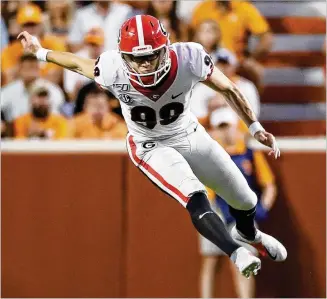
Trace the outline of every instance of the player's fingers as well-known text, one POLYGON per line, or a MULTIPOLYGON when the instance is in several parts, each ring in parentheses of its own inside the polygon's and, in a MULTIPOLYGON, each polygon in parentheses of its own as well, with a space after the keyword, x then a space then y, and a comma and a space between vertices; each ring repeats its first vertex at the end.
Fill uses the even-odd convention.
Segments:
POLYGON ((275 155, 275 159, 277 159, 280 155, 280 151, 278 147, 276 145, 275 155))
POLYGON ((20 39, 21 38, 27 40, 29 39, 29 35, 28 32, 24 31, 20 33, 18 37, 20 39))
POLYGON ((23 36, 26 42, 26 44, 31 44, 32 43, 32 39, 30 34, 28 32, 24 32, 23 36))
POLYGON ((27 44, 25 40, 23 39, 22 38, 21 42, 24 48, 25 48, 27 44))
POLYGON ((280 157, 281 152, 279 148, 278 149, 278 153, 277 158, 280 157))
POLYGON ((22 33, 21 31, 17 37, 17 39, 19 39, 23 37, 24 37, 24 30, 22 33))
POLYGON ((275 138, 272 138, 273 144, 272 142, 272 147, 274 154, 276 160, 278 156, 278 149, 277 144, 275 140, 275 138))

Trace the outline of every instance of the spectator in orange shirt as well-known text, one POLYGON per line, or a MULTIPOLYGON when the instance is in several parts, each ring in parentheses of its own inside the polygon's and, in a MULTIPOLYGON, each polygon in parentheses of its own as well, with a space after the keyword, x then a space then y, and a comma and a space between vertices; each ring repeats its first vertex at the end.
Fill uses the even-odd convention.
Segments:
POLYGON ((261 86, 261 81, 263 69, 257 60, 262 58, 269 53, 272 46, 273 37, 268 24, 264 18, 256 8, 255 6, 247 1, 230 0, 218 1, 210 1, 201 2, 195 9, 191 21, 192 28, 195 29, 203 20, 210 19, 214 20, 218 23, 222 33, 222 46, 227 48, 236 54, 241 63, 240 68, 240 72, 251 81, 253 81, 258 88, 261 86), (259 41, 255 48, 250 52, 248 45, 248 33, 258 37, 259 41))
POLYGON ((107 94, 100 90, 94 90, 87 95, 85 101, 83 112, 77 115, 71 122, 71 131, 70 136, 74 138, 85 139, 124 139, 127 133, 127 129, 123 121, 117 116, 110 111, 107 94))
MULTIPOLYGON (((265 221, 276 199, 276 189, 275 180, 272 172, 263 153, 249 148, 244 141, 244 133, 238 130, 238 117, 227 108, 220 108, 213 112, 210 118, 212 129, 210 132, 211 136, 218 141, 230 155, 232 160, 240 170, 247 181, 251 189, 255 192, 258 197, 258 203, 256 209, 256 222, 265 221)), ((202 256, 202 263, 200 277, 200 290, 202 298, 214 298, 215 278, 218 261, 224 258, 223 252, 216 246, 206 239, 200 236, 200 252, 202 256)), ((248 279, 235 270, 235 267, 231 267, 236 292, 238 298, 254 298, 255 294, 255 281, 253 276, 248 279)), ((228 205, 220 196, 216 195, 213 191, 209 190, 209 199, 213 200, 212 205, 225 223, 229 230, 235 225, 235 220, 230 214, 228 205)), ((250 246, 246 245, 248 249, 257 255, 257 250, 250 246)))
POLYGON ((61 139, 67 137, 68 132, 68 128, 66 119, 60 115, 53 114, 51 113, 49 97, 49 90, 44 87, 36 87, 31 93, 31 99, 30 97, 31 107, 31 112, 24 115, 16 119, 14 123, 15 138, 23 139, 27 138, 48 139, 61 139))
MULTIPOLYGON (((41 10, 37 5, 32 4, 28 4, 18 9, 17 16, 16 15, 17 22, 21 27, 22 31, 26 31, 38 38, 42 46, 42 47, 64 52, 66 49, 65 44, 56 37, 44 34, 44 28, 41 10)), ((20 41, 15 41, 2 50, 1 57, 2 70, 5 82, 8 83, 17 78, 18 72, 18 68, 17 68, 19 60, 23 53, 23 48, 20 41)), ((53 64, 48 63, 44 63, 41 68, 41 75, 47 79, 57 84, 60 84, 62 80, 62 72, 61 68, 53 64)))

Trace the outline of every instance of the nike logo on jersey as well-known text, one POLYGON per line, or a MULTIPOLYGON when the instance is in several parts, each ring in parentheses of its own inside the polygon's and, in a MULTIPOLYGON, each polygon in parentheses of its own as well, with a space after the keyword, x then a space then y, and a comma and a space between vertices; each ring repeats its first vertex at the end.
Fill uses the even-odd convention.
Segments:
POLYGON ((204 216, 205 215, 209 213, 215 213, 211 211, 208 211, 204 213, 199 216, 199 220, 203 218, 204 216))
POLYGON ((174 99, 178 97, 184 93, 182 91, 180 94, 176 95, 177 96, 172 95, 172 99, 174 99))

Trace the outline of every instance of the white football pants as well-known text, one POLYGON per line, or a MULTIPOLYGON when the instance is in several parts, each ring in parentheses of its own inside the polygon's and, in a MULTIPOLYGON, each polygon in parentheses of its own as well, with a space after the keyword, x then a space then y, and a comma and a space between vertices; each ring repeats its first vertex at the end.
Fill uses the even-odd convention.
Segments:
POLYGON ((248 185, 246 180, 238 168, 224 149, 216 141, 212 139, 201 125, 197 123, 192 123, 183 133, 161 140, 137 140, 137 138, 129 134, 127 136, 127 147, 129 155, 134 164, 153 182, 160 188, 178 201, 185 207, 191 195, 197 192, 206 192, 205 185, 213 190, 227 202, 231 206, 236 209, 243 210, 248 210, 254 207, 257 202, 257 198, 255 194, 248 185))

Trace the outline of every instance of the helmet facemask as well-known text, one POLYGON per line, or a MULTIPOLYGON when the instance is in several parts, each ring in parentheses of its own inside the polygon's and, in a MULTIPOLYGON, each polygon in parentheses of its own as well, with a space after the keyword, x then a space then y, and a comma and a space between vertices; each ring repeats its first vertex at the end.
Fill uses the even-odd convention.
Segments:
POLYGON ((121 52, 123 63, 123 67, 124 71, 129 78, 131 80, 139 85, 143 87, 152 87, 158 84, 165 76, 169 72, 171 65, 171 61, 169 53, 169 49, 167 45, 163 45, 162 47, 152 50, 151 46, 147 46, 142 49, 138 47, 131 53, 121 52), (139 73, 132 65, 136 63, 139 68, 144 61, 152 62, 156 59, 157 63, 155 70, 145 73, 139 73))

